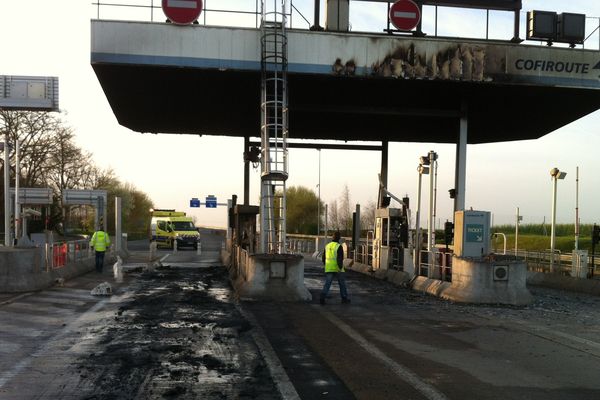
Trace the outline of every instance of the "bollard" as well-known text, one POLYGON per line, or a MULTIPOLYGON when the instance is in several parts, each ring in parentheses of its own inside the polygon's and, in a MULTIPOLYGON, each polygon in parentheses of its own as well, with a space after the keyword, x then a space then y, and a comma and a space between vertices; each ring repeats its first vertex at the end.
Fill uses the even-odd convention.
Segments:
POLYGON ((122 283, 123 281, 123 277, 122 260, 119 255, 118 257, 117 255, 117 262, 114 264, 113 269, 114 278, 117 283, 122 283))
POLYGON ((173 252, 176 253, 178 249, 177 248, 177 241, 175 237, 173 240, 173 252))
POLYGON ((157 244, 155 241, 151 241, 149 249, 149 261, 153 261, 156 258, 157 244))
POLYGON ((201 255, 202 250, 202 246, 201 242, 198 242, 197 247, 197 255, 201 255))

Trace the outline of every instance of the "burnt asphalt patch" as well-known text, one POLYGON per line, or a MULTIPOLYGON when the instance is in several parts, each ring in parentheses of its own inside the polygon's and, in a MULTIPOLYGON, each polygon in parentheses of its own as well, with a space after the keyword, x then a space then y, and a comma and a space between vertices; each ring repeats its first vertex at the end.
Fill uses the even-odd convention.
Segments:
POLYGON ((130 301, 120 305, 111 319, 98 332, 97 340, 87 356, 79 359, 75 366, 83 399, 96 400, 121 399, 260 399, 269 400, 281 398, 262 358, 250 334, 251 326, 235 307, 226 269, 222 267, 192 268, 176 268, 164 267, 152 273, 141 274, 132 288, 135 292, 130 301))

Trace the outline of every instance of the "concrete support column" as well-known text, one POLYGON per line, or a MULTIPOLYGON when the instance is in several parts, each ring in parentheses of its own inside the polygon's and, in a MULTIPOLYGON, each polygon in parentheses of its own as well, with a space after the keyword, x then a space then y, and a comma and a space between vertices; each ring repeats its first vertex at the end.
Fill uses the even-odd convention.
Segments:
MULTIPOLYGON (((380 175, 382 186, 388 188, 388 157, 389 141, 382 141, 381 165, 381 171, 380 175)), ((380 189, 378 197, 379 197, 378 202, 378 208, 381 208, 383 204, 383 200, 384 194, 380 189)))
POLYGON ((463 104, 461 108, 462 114, 460 120, 460 125, 459 136, 456 151, 456 162, 455 185, 455 194, 454 211, 465 210, 465 196, 466 174, 466 163, 468 134, 468 116, 466 104, 463 104))
MULTIPOLYGON (((244 161, 244 205, 249 205, 249 190, 250 170, 250 162, 247 158, 244 161)), ((244 140, 244 150, 245 154, 249 153, 250 148, 249 143, 249 137, 245 135, 244 140)))
POLYGON ((122 199, 119 197, 115 197, 115 251, 117 252, 121 251, 122 247, 122 199))

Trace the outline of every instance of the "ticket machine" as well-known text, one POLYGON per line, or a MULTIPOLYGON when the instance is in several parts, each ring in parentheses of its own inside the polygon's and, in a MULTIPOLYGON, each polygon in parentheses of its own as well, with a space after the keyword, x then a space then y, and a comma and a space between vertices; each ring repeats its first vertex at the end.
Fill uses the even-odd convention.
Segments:
POLYGON ((408 248, 409 244, 409 219, 408 198, 404 198, 402 208, 380 208, 376 210, 375 217, 375 234, 373 250, 373 269, 386 269, 390 268, 403 269, 404 263, 404 249, 408 248))

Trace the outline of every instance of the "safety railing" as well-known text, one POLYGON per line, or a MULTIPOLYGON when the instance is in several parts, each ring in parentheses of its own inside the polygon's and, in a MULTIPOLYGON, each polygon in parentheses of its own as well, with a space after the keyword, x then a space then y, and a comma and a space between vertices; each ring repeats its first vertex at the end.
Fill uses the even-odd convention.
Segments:
POLYGON ((362 264, 369 265, 369 261, 368 246, 365 244, 361 244, 359 245, 358 245, 356 250, 355 250, 353 259, 354 261, 362 264))
MULTIPOLYGON (((261 19, 261 5, 259 0, 248 0, 244 2, 228 2, 221 0, 204 0, 201 14, 197 23, 201 25, 220 26, 252 27, 259 28, 261 19)), ((166 22, 167 18, 162 11, 162 0, 119 0, 105 1, 99 0, 91 3, 93 10, 93 17, 97 19, 157 22, 166 22)), ((305 29, 310 28, 310 23, 293 1, 290 1, 290 8, 286 15, 290 28, 305 29)))
POLYGON ((93 255, 87 239, 81 239, 72 241, 58 242, 49 244, 45 244, 45 250, 44 259, 45 257, 46 270, 56 269, 64 267, 69 263, 73 262, 77 262, 91 258, 93 255))
POLYGON ((435 271, 436 265, 436 261, 435 252, 433 251, 422 250, 420 253, 420 262, 418 268, 418 276, 424 276, 430 278, 434 278, 435 271))
POLYGON ((389 267, 393 269, 402 270, 403 270, 403 254, 401 253, 401 249, 397 247, 392 247, 390 252, 391 258, 391 263, 389 267))

